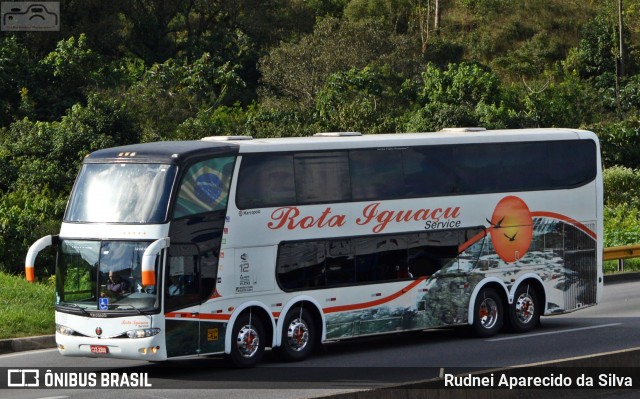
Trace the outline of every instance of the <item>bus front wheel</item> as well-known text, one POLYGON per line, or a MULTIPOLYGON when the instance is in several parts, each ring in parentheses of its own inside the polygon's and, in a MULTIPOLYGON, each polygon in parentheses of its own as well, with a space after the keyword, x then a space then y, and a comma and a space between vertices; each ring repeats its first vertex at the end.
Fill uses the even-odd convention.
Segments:
POLYGON ((509 308, 509 324, 514 331, 519 333, 529 331, 538 325, 540 320, 541 310, 542 310, 538 300, 538 295, 536 289, 529 284, 523 284, 516 290, 513 303, 509 308))
POLYGON ((489 337, 495 335, 502 328, 504 320, 503 307, 502 299, 495 289, 487 287, 480 290, 474 304, 474 319, 472 327, 475 333, 480 337, 489 337))
POLYGON ((266 336, 264 328, 260 319, 256 314, 246 313, 238 317, 234 325, 232 332, 232 340, 231 351, 227 358, 235 367, 242 368, 251 367, 259 363, 264 353, 266 336))
POLYGON ((284 320, 281 345, 278 349, 280 356, 287 361, 299 361, 308 357, 313 351, 316 341, 316 329, 313 319, 308 311, 300 307, 297 307, 290 310, 287 314, 284 320))

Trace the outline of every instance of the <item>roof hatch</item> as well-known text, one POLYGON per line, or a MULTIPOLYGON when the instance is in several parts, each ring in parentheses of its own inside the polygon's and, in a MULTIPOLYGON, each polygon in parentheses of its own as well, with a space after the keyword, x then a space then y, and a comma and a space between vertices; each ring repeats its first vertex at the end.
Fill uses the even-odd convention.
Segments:
POLYGON ((230 135, 232 136, 211 136, 202 138, 201 140, 206 141, 236 141, 249 140, 253 140, 253 136, 243 136, 235 135, 237 136, 230 135))
POLYGON ((362 132, 324 132, 320 133, 317 133, 312 136, 316 137, 347 137, 358 136, 362 136, 362 132))

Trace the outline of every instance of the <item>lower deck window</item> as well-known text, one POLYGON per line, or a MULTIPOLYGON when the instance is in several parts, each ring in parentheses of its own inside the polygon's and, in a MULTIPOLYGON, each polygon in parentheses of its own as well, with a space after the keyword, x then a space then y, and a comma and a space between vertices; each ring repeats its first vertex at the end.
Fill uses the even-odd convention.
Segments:
POLYGON ((456 262, 459 247, 470 238, 482 232, 483 228, 473 228, 435 232, 415 233, 385 236, 356 237, 344 239, 330 239, 324 240, 283 242, 279 247, 277 263, 277 276, 280 286, 287 291, 323 288, 410 279, 429 276, 446 266, 456 262))

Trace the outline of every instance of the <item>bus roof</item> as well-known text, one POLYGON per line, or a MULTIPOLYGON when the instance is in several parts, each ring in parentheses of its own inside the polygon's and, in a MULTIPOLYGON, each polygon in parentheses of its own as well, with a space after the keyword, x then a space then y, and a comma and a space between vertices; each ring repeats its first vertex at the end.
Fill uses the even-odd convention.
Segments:
POLYGON ((90 154, 84 159, 84 163, 97 163, 112 162, 135 163, 155 163, 176 164, 188 161, 192 159, 197 159, 226 154, 235 155, 239 149, 237 145, 226 142, 213 143, 199 140, 191 141, 170 141, 143 143, 109 148, 96 151, 90 154))
POLYGON ((489 142, 555 140, 596 139, 595 134, 584 130, 572 129, 547 128, 547 129, 478 130, 460 129, 428 133, 408 133, 355 135, 350 133, 343 136, 332 134, 308 137, 270 138, 236 141, 232 141, 240 147, 239 153, 322 150, 328 150, 350 148, 373 148, 396 147, 419 145, 455 144, 466 143, 482 143, 489 142))
POLYGON ((269 152, 323 150, 333 150, 349 148, 375 148, 447 144, 551 140, 586 139, 597 139, 594 133, 577 129, 544 128, 540 129, 482 130, 475 128, 458 128, 429 133, 409 133, 360 135, 350 131, 345 134, 335 133, 327 133, 310 137, 266 138, 258 138, 254 139, 249 136, 230 136, 206 137, 201 140, 185 141, 172 141, 145 143, 109 148, 93 152, 85 158, 84 163, 120 162, 135 163, 147 162, 177 164, 193 159, 209 157, 215 155, 269 152))

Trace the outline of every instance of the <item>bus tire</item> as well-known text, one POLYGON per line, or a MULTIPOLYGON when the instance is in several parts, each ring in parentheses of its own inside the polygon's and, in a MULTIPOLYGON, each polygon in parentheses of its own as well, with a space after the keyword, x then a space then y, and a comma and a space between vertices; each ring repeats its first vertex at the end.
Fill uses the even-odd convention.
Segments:
POLYGON ((262 322, 257 315, 249 313, 244 313, 238 317, 233 328, 231 337, 233 341, 231 347, 231 352, 227 357, 231 364, 238 368, 245 368, 254 366, 259 363, 264 354, 266 335, 262 322))
POLYGON ((530 331, 539 324, 541 313, 541 307, 536 289, 530 284, 521 284, 515 292, 513 303, 509 307, 509 323, 512 330, 519 333, 530 331))
POLYGON ((503 304, 502 299, 495 289, 488 287, 481 289, 476 298, 474 306, 474 319, 472 327, 476 335, 480 337, 489 337, 498 333, 502 327, 504 322, 503 304))
POLYGON ((279 354, 285 361, 300 361, 308 357, 313 351, 317 340, 315 323, 311 315, 307 310, 300 307, 295 307, 288 312, 284 320, 281 345, 278 349, 279 354))

